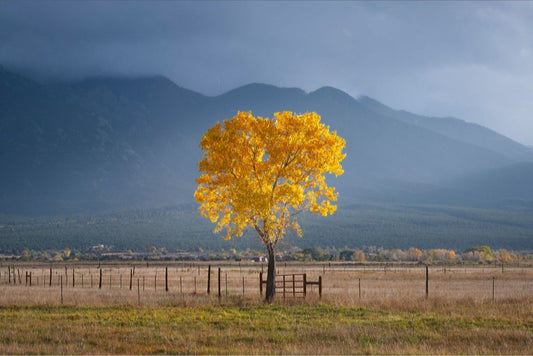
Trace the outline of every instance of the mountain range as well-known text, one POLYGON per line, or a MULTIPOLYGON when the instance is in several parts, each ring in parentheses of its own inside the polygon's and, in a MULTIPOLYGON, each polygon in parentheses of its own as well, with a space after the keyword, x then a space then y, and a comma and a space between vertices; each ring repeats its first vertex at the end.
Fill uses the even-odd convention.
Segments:
POLYGON ((44 85, 0 67, 0 161, 3 169, 0 178, 0 213, 26 215, 62 215, 114 211, 136 208, 152 208, 192 203, 200 151, 198 147, 202 134, 217 121, 232 117, 239 111, 251 111, 255 115, 270 117, 277 111, 317 112, 330 128, 346 139, 347 159, 342 163, 346 174, 330 182, 341 192, 341 204, 356 200, 403 203, 441 204, 471 206, 533 205, 533 150, 487 128, 453 118, 427 117, 393 109, 369 97, 354 98, 336 88, 324 87, 309 93, 297 88, 281 88, 264 84, 248 84, 212 98, 181 87, 162 76, 136 78, 101 77, 70 83, 44 85))

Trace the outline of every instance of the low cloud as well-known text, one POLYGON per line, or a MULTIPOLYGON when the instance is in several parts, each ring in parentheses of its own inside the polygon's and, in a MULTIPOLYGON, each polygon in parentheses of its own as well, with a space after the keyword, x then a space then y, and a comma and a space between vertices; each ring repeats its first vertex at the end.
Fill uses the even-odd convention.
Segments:
POLYGON ((42 80, 73 80, 93 75, 132 75, 163 74, 182 86, 210 95, 215 95, 250 82, 264 82, 282 86, 297 86, 309 91, 324 85, 335 86, 353 95, 366 94, 394 107, 431 115, 454 116, 488 126, 522 142, 533 145, 533 123, 527 118, 532 109, 529 96, 533 89, 533 30, 533 4, 526 2, 511 3, 485 2, 432 2, 428 3, 366 2, 137 2, 22 2, 2 1, 0 5, 0 64, 29 74, 42 80))

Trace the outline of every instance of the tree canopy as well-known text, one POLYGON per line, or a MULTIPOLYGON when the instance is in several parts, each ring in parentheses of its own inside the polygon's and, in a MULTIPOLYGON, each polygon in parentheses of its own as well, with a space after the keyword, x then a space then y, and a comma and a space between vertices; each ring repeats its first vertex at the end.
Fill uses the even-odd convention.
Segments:
POLYGON ((346 142, 321 122, 320 116, 315 113, 308 113, 297 115, 290 112, 274 113, 274 119, 254 117, 251 112, 240 112, 234 117, 217 124, 208 130, 201 140, 200 146, 205 153, 199 164, 199 171, 203 174, 197 179, 198 187, 194 195, 201 205, 200 210, 201 214, 217 224, 215 232, 225 230, 227 239, 241 236, 246 226, 256 230, 265 243, 274 245, 284 236, 287 229, 293 229, 301 236, 301 228, 293 218, 299 211, 306 210, 323 215, 332 214, 337 206, 331 203, 336 201, 338 193, 326 184, 324 173, 329 173, 337 176, 343 173, 341 162, 346 155, 341 152, 346 142))

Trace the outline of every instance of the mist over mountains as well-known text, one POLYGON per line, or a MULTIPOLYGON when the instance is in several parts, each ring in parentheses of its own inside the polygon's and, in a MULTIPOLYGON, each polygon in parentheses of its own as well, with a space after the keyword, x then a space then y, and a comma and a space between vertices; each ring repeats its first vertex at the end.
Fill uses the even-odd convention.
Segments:
POLYGON ((217 121, 232 117, 239 111, 252 111, 254 115, 271 117, 275 111, 318 112, 324 122, 346 139, 347 159, 342 163, 346 174, 330 182, 341 192, 341 205, 355 200, 404 203, 443 204, 465 206, 533 205, 533 150, 484 127, 453 118, 432 118, 392 109, 369 97, 354 98, 335 88, 325 87, 309 93, 296 88, 283 88, 262 84, 250 84, 212 98, 180 87, 164 77, 134 78, 93 77, 77 83, 43 85, 4 69, 0 69, 0 159, 2 166, 0 181, 0 212, 6 214, 35 215, 63 215, 115 211, 136 208, 151 208, 193 203, 197 163, 201 156, 198 144, 203 133, 217 121))

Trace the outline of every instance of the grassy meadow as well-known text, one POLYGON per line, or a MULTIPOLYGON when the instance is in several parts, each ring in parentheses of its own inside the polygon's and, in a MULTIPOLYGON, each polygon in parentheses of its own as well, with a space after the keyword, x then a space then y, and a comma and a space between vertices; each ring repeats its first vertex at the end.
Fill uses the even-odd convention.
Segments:
POLYGON ((320 300, 315 286, 310 287, 306 299, 283 298, 278 292, 276 303, 265 305, 259 295, 258 273, 262 270, 259 265, 234 264, 221 264, 221 297, 217 296, 218 291, 217 268, 212 267, 211 294, 206 293, 207 265, 172 264, 168 269, 169 291, 165 291, 164 274, 163 266, 137 265, 131 291, 129 285, 130 265, 102 265, 103 281, 102 290, 96 282, 97 265, 68 266, 66 273, 63 265, 54 267, 52 287, 49 283, 48 267, 34 265, 16 265, 15 269, 23 271, 21 284, 6 283, 4 265, 0 276, 0 353, 5 354, 215 354, 499 354, 530 354, 533 349, 533 269, 518 267, 434 267, 430 268, 429 297, 425 298, 425 269, 415 266, 358 266, 307 264, 279 265, 279 273, 307 273, 311 281, 320 275, 323 279, 323 294, 320 300), (25 283, 25 272, 32 270, 32 287, 25 283), (56 280, 58 276, 61 284, 63 277, 63 298, 61 302, 61 287, 56 280), (72 282, 72 266, 75 272, 75 287, 72 282))

